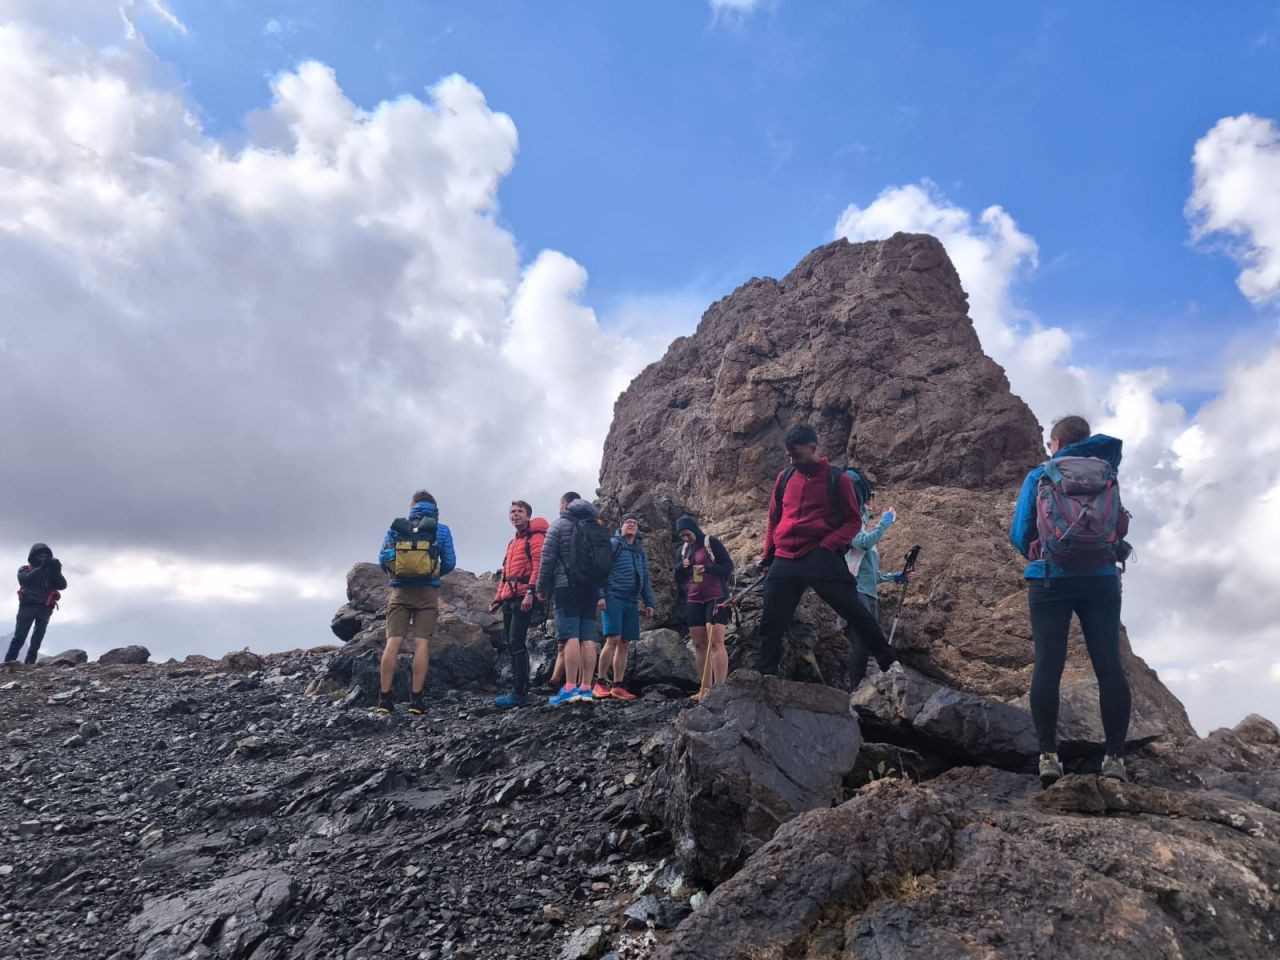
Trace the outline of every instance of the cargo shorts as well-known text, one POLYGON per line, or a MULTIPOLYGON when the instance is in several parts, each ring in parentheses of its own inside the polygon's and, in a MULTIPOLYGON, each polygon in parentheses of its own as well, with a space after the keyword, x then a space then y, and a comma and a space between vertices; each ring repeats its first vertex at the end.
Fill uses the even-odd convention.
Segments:
POLYGON ((400 586, 391 588, 386 623, 386 638, 402 638, 411 634, 415 639, 428 639, 434 634, 438 618, 439 588, 431 586, 400 586))

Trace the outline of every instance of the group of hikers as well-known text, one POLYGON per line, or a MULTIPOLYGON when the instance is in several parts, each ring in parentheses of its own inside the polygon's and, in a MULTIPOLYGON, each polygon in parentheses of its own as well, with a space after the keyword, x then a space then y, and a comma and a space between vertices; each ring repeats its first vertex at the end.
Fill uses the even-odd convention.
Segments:
MULTIPOLYGON (((694 517, 680 516, 674 530, 680 545, 673 571, 701 682, 697 696, 724 680, 730 670, 725 635, 734 605, 757 588, 763 592, 756 666, 763 674, 779 673, 785 637, 799 603, 810 588, 836 613, 850 640, 849 676, 854 690, 865 679, 872 657, 883 672, 899 659, 879 620, 878 587, 885 582, 908 583, 915 550, 901 573, 883 573, 879 567, 878 543, 897 518, 891 507, 873 523, 874 486, 862 470, 834 466, 820 452, 818 435, 810 425, 797 425, 786 433, 784 443, 790 463, 774 481, 757 581, 733 594, 734 561, 718 538, 704 534, 694 517)), ((1053 424, 1048 445, 1050 458, 1027 474, 1018 498, 1009 539, 1029 562, 1025 572, 1034 648, 1031 711, 1039 743, 1039 777, 1046 787, 1064 774, 1057 750, 1057 716, 1071 615, 1078 617, 1097 678, 1106 741, 1102 775, 1127 780, 1123 757, 1130 714, 1130 692, 1120 655, 1120 569, 1128 556, 1128 515, 1120 501, 1117 476, 1122 441, 1092 432, 1084 418, 1069 415, 1053 424)), ((656 603, 638 514, 625 514, 612 535, 593 504, 571 490, 561 497, 555 521, 535 517, 528 501, 513 500, 508 515, 515 532, 504 557, 490 612, 501 611, 514 688, 494 701, 501 708, 532 706, 527 634, 552 608, 558 649, 549 704, 635 699, 625 685, 630 645, 639 641, 641 618, 654 618, 656 603)), ((429 641, 436 624, 441 579, 455 567, 454 542, 431 493, 415 492, 408 516, 394 521, 384 539, 379 561, 392 578, 377 711, 394 711, 393 685, 400 647, 410 633, 415 639, 409 713, 423 714, 429 641)))

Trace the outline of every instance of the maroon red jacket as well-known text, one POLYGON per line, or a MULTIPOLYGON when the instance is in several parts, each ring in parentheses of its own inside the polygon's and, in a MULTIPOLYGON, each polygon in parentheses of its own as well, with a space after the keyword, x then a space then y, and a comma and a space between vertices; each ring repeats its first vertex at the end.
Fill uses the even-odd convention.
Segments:
POLYGON ((839 552, 846 550, 861 529, 861 511, 851 478, 847 472, 841 471, 836 488, 843 522, 838 528, 833 523, 833 507, 828 488, 829 460, 822 457, 816 470, 810 473, 797 469, 788 481, 783 497, 781 517, 774 523, 774 507, 783 473, 778 474, 769 504, 769 515, 763 554, 767 559, 770 555, 787 559, 797 559, 820 547, 839 552))

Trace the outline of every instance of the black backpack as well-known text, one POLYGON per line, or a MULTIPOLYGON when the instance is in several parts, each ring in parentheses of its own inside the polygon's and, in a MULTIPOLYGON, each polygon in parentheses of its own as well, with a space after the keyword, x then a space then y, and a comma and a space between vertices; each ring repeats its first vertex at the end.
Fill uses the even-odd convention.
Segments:
POLYGON ((565 568, 570 587, 597 590, 606 585, 615 555, 610 531, 597 520, 576 520, 570 537, 568 562, 565 568))

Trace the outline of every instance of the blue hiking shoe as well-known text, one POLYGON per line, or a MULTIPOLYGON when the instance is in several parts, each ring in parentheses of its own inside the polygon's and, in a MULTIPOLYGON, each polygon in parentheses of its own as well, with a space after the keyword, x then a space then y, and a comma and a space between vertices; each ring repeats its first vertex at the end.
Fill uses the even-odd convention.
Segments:
POLYGON ((572 702, 577 699, 577 689, 565 686, 554 695, 548 698, 548 705, 560 705, 572 702))
POLYGON ((573 698, 575 701, 592 702, 595 700, 591 689, 587 687, 578 687, 575 692, 573 698))
POLYGON ((513 693, 496 697, 494 702, 497 707, 504 708, 512 708, 527 707, 531 705, 531 700, 527 695, 520 697, 513 693))

